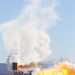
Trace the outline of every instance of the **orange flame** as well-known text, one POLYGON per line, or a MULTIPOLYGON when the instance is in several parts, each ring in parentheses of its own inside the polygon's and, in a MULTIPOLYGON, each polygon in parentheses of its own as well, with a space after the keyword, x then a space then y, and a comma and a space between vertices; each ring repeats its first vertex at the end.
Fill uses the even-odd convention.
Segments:
POLYGON ((21 70, 25 67, 23 65, 19 65, 18 67, 17 65, 17 70, 21 70))
POLYGON ((62 64, 58 64, 53 67, 54 68, 44 70, 36 74, 39 75, 75 75, 75 71, 72 67, 65 65, 67 64, 60 63, 62 64))

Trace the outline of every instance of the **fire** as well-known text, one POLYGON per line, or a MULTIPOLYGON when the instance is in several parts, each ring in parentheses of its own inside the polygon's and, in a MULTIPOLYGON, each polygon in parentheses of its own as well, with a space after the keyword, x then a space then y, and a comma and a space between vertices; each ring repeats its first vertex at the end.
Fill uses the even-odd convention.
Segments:
POLYGON ((23 65, 19 65, 18 67, 17 65, 17 70, 21 70, 25 67, 23 65))
POLYGON ((75 72, 74 65, 68 64, 70 65, 66 65, 65 63, 60 63, 56 64, 53 68, 44 70, 36 74, 39 75, 75 75, 75 72))

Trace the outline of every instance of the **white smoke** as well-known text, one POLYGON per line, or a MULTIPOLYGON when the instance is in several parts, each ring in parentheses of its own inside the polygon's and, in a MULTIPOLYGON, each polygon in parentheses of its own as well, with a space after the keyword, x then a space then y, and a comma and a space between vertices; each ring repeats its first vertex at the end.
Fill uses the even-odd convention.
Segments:
MULTIPOLYGON (((21 13, 16 19, 8 21, 9 22, 5 22, 1 24, 0 25, 0 31, 1 37, 3 41, 3 45, 4 49, 9 50, 14 49, 12 50, 16 50, 8 57, 7 61, 10 65, 12 62, 16 62, 20 65, 21 63, 22 65, 26 64, 30 64, 32 62, 39 62, 46 58, 46 56, 47 56, 51 53, 50 46, 51 41, 49 35, 45 32, 47 32, 47 28, 50 26, 51 26, 56 23, 56 22, 59 18, 55 12, 54 10, 56 5, 55 2, 50 3, 50 4, 49 6, 49 2, 46 1, 50 1, 48 0, 44 0, 44 1, 48 3, 48 6, 43 5, 45 4, 42 5, 43 0, 35 0, 30 0, 29 4, 22 9, 21 13)), ((52 1, 54 0, 51 0, 52 1)))

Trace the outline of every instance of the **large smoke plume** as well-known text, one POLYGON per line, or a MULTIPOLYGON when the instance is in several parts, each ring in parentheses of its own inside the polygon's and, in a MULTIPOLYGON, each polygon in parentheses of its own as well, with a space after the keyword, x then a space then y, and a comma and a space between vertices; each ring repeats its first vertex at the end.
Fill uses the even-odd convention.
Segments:
POLYGON ((47 33, 47 28, 50 27, 56 23, 56 22, 59 18, 55 12, 54 10, 57 4, 55 1, 55 0, 28 0, 28 5, 24 5, 26 6, 21 10, 21 14, 13 20, 7 21, 9 22, 5 22, 1 24, 0 25, 0 34, 3 41, 3 48, 6 50, 12 50, 13 48, 14 52, 8 57, 7 62, 7 63, 11 64, 13 62, 17 62, 19 66, 21 63, 21 65, 30 64, 32 62, 39 62, 46 58, 46 56, 50 55, 51 51, 50 48, 50 44, 51 42, 50 37, 47 33))

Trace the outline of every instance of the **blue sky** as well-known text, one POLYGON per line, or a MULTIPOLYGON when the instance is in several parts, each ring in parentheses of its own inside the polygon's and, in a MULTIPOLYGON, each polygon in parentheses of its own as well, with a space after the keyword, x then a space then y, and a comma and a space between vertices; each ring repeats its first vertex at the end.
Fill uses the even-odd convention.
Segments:
POLYGON ((74 22, 75 18, 75 14, 74 16, 75 12, 75 8, 74 10, 75 4, 74 6, 75 1, 74 0, 70 1, 72 0, 68 0, 64 1, 66 0, 62 0, 60 1, 61 5, 60 3, 60 9, 59 7, 57 12, 62 20, 63 21, 58 22, 56 26, 50 30, 50 33, 52 42, 51 46, 52 44, 52 49, 53 53, 51 57, 57 57, 57 58, 61 57, 69 59, 71 62, 75 62, 75 45, 74 47, 75 43, 75 20, 74 22))
MULTIPOLYGON (((59 2, 59 6, 55 9, 57 13, 61 19, 61 20, 56 23, 56 26, 54 26, 48 30, 49 35, 50 33, 51 40, 51 44, 52 54, 50 56, 51 60, 53 58, 60 58, 62 57, 68 59, 72 62, 75 62, 75 45, 74 47, 75 43, 75 20, 74 22, 75 18, 75 0, 60 0, 59 2)), ((2 23, 6 21, 8 21, 15 18, 20 14, 20 10, 22 9, 25 3, 25 0, 0 0, 0 23, 2 23)), ((9 54, 10 56, 11 51, 9 51, 1 50, 0 53, 0 62, 5 62, 8 56, 9 54)))

